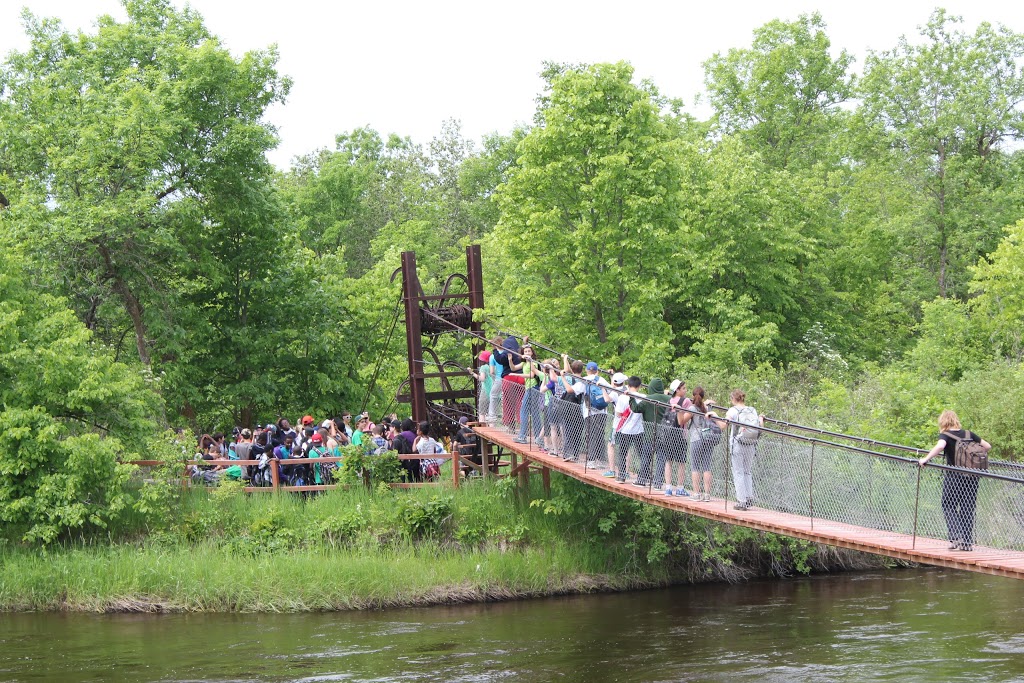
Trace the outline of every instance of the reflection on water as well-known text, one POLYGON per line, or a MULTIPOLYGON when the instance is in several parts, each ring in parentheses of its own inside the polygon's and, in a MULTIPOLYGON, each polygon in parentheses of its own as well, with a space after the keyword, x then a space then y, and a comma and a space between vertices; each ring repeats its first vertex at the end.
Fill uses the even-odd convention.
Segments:
POLYGON ((0 681, 477 681, 709 681, 1024 680, 1024 582, 943 570, 908 570, 754 582, 736 586, 706 585, 625 594, 571 597, 510 603, 373 612, 288 615, 106 615, 54 614, 0 615, 0 681))

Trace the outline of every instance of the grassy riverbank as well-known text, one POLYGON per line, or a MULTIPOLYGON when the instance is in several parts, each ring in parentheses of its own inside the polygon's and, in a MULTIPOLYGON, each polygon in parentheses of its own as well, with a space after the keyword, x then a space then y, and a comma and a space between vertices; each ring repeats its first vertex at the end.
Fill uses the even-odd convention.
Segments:
POLYGON ((170 503, 164 524, 159 527, 121 529, 104 539, 70 539, 45 549, 23 546, 8 538, 0 547, 0 610, 164 611, 297 611, 353 609, 511 599, 543 595, 630 589, 694 581, 733 580, 762 575, 879 566, 878 560, 657 509, 581 486, 572 480, 555 477, 553 498, 542 501, 539 490, 520 500, 509 482, 474 482, 461 488, 396 491, 338 490, 306 500, 294 495, 246 495, 234 488, 186 491, 170 503))

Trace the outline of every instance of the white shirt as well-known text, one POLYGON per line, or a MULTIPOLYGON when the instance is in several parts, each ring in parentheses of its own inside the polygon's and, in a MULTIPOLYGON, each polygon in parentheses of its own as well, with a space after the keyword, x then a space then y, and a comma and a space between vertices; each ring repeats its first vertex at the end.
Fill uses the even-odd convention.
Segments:
POLYGON ((616 399, 615 406, 615 430, 620 433, 625 434, 639 434, 643 432, 643 416, 641 412, 633 412, 630 407, 630 396, 627 394, 622 394, 616 399))

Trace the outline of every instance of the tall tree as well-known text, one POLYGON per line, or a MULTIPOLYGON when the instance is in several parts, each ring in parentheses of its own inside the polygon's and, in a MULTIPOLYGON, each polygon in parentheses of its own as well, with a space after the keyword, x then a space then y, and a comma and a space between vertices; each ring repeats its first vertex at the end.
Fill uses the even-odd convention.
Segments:
POLYGON ((261 119, 269 105, 284 98, 290 84, 275 72, 275 48, 234 59, 204 27, 200 17, 190 9, 176 10, 168 0, 125 0, 126 23, 101 16, 96 33, 68 33, 58 22, 24 15, 31 46, 25 53, 13 53, 0 71, 4 116, 0 118, 1 164, 21 188, 12 204, 12 224, 19 235, 38 247, 42 263, 52 263, 84 319, 115 310, 104 302, 115 301, 135 336, 139 360, 151 363, 152 326, 166 325, 168 282, 175 277, 169 263, 178 249, 180 229, 214 219, 218 202, 233 203, 240 197, 232 188, 267 176, 269 168, 263 154, 275 144, 274 130, 261 119))
POLYGON ((726 134, 738 134, 750 148, 759 152, 766 163, 775 168, 806 167, 818 162, 828 150, 831 136, 835 131, 841 104, 851 98, 852 78, 848 72, 854 58, 843 49, 835 58, 830 53, 831 44, 821 14, 800 15, 796 21, 786 22, 776 19, 755 30, 751 48, 732 48, 724 55, 717 53, 705 63, 705 81, 714 114, 713 122, 726 134))
POLYGON ((665 102, 651 83, 633 83, 633 67, 624 63, 572 67, 549 65, 544 74, 547 86, 533 128, 519 145, 516 165, 496 194, 502 217, 492 234, 491 247, 499 253, 501 274, 494 277, 516 318, 527 328, 557 339, 567 339, 589 353, 621 358, 664 353, 671 333, 661 314, 664 301, 676 292, 680 278, 672 258, 679 245, 679 210, 682 191, 677 131, 665 102))
POLYGON ((902 247, 919 268, 932 274, 935 289, 922 295, 965 296, 969 279, 968 266, 996 246, 1002 226, 1012 221, 1021 206, 1016 177, 1008 172, 1008 143, 1024 138, 1024 71, 1020 68, 1024 50, 1024 35, 983 22, 972 35, 958 28, 962 20, 938 9, 921 30, 922 43, 913 44, 903 37, 896 49, 869 55, 861 88, 863 117, 869 128, 865 159, 897 168, 902 182, 918 189, 917 210, 901 234, 902 247))

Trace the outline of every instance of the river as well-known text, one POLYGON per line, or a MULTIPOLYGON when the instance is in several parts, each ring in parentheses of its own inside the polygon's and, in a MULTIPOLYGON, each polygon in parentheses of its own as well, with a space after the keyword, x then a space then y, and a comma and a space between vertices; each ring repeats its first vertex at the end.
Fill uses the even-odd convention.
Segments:
POLYGON ((587 683, 605 681, 1002 681, 1024 679, 1024 582, 947 570, 921 569, 756 581, 738 585, 703 585, 623 594, 578 596, 505 603, 383 611, 316 614, 174 615, 0 614, 0 681, 467 681, 558 681, 587 683))

